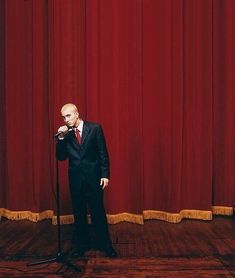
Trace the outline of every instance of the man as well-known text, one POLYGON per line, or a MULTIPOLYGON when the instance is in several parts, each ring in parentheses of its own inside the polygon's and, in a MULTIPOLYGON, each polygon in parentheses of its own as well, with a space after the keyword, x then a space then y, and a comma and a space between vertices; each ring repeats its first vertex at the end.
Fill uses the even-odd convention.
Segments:
POLYGON ((58 129, 57 152, 56 150, 58 160, 68 159, 69 163, 68 169, 70 192, 71 192, 72 206, 74 216, 75 232, 75 239, 76 249, 75 256, 83 256, 86 251, 90 249, 91 245, 88 228, 87 219, 87 205, 88 205, 95 237, 96 247, 104 252, 107 256, 112 258, 117 257, 117 252, 113 249, 108 230, 107 220, 103 202, 103 189, 108 186, 110 174, 109 165, 109 159, 104 136, 101 126, 94 123, 84 121, 79 117, 79 113, 77 108, 74 104, 68 103, 61 108, 61 114, 65 124, 58 129))

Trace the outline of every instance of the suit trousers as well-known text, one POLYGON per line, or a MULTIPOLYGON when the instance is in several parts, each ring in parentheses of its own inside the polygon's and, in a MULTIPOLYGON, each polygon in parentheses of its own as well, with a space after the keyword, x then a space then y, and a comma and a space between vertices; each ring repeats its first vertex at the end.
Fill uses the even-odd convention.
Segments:
POLYGON ((90 239, 87 218, 87 208, 89 208, 94 237, 94 241, 97 248, 102 249, 111 244, 108 228, 107 219, 104 207, 103 200, 103 190, 99 183, 95 184, 89 184, 86 178, 82 173, 76 172, 76 174, 70 174, 70 190, 72 202, 72 206, 74 218, 75 230, 75 243, 78 248, 85 248, 91 245, 91 241, 90 239))

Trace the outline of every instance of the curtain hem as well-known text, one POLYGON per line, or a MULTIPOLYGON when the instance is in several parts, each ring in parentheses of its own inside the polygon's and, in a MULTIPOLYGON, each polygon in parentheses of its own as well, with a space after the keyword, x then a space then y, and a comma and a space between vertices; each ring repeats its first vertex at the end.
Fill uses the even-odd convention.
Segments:
POLYGON ((52 210, 47 210, 39 213, 35 213, 30 211, 12 211, 4 208, 0 208, 0 220, 2 216, 3 217, 4 217, 11 220, 21 220, 26 219, 31 221, 36 222, 46 219, 50 219, 53 217, 54 213, 52 210))
MULTIPOLYGON (((153 219, 166 221, 172 223, 179 223, 183 219, 191 219, 208 220, 212 220, 212 215, 220 215, 229 216, 233 215, 233 207, 217 206, 213 206, 211 211, 185 209, 180 211, 179 213, 171 213, 163 211, 151 210, 144 210, 142 215, 138 214, 129 213, 125 212, 116 214, 107 214, 108 224, 116 224, 122 222, 129 222, 137 224, 144 224, 144 220, 148 220, 153 219)), ((52 210, 47 210, 39 213, 35 213, 30 211, 12 211, 4 208, 0 208, 0 221, 2 216, 10 220, 21 220, 26 219, 31 221, 36 222, 46 219, 51 219, 53 225, 57 225, 57 218, 52 210)), ((74 221, 73 215, 61 215, 60 220, 61 224, 72 224, 74 221)), ((88 215, 88 222, 90 222, 90 218, 88 215)))

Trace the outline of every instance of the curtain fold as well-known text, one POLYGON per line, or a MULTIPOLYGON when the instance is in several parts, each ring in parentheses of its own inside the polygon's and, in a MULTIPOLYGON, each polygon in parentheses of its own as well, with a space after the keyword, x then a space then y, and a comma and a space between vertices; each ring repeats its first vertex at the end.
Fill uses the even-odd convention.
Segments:
MULTIPOLYGON (((4 29, 5 21, 5 3, 4 1, 0 1, 0 112, 2 116, 2 120, 0 122, 0 129, 3 131, 7 130, 6 129, 6 121, 5 117, 6 113, 5 106, 5 27, 4 29)), ((2 134, 5 132, 1 132, 0 139, 0 182, 3 186, 0 186, 0 202, 1 206, 5 207, 6 205, 6 186, 5 186, 7 182, 6 177, 7 176, 6 171, 6 162, 5 164, 6 158, 6 139, 5 135, 2 134)))
MULTIPOLYGON (((231 215, 234 202, 235 167, 235 130, 234 126, 235 114, 235 56, 233 51, 235 44, 235 4, 233 0, 50 0, 7 0, 0 3, 0 82, 1 96, 0 111, 3 116, 0 127, 7 132, 0 133, 0 215, 13 219, 27 218, 33 221, 50 218, 56 221, 54 214, 55 158, 55 144, 53 135, 62 123, 59 110, 63 104, 68 102, 77 103, 82 119, 101 123, 105 133, 111 161, 111 181, 105 195, 109 224, 124 221, 143 223, 144 219, 159 219, 176 223, 185 218, 210 220, 213 214, 231 215)), ((59 169, 62 215, 62 223, 73 222, 67 175, 67 162, 60 162, 59 169)))
POLYGON ((137 213, 142 213, 143 180, 142 135, 142 67, 141 46, 142 36, 141 31, 142 5, 142 1, 87 1, 87 8, 87 100, 88 104, 87 117, 92 120, 102 122, 106 136, 111 159, 111 181, 109 189, 107 189, 106 203, 109 208, 109 213, 128 212, 137 213))
MULTIPOLYGON (((5 2, 1 0, 0 5, 0 112, 2 116, 2 119, 5 118, 6 111, 5 108, 5 55, 5 46, 4 42, 5 36, 5 30, 3 27, 5 23, 5 2)), ((6 183, 6 163, 5 165, 6 157, 6 139, 2 131, 0 134, 0 181, 2 185, 1 187, 0 185, 0 202, 1 206, 5 207, 6 205, 6 187, 4 186, 6 183)), ((0 130, 6 130, 6 126, 5 119, 4 120, 0 120, 0 130)))
POLYGON ((235 161, 235 108, 235 56, 234 52, 235 42, 235 2, 231 0, 221 1, 223 0, 215 0, 213 3, 213 116, 214 120, 213 131, 213 143, 214 147, 213 156, 213 203, 222 206, 233 205, 235 196, 235 177, 234 173, 235 161))

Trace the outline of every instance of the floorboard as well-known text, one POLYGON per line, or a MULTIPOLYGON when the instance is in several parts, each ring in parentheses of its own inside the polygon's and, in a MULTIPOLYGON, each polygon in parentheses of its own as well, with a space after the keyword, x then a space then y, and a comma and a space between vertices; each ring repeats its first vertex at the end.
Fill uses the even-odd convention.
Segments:
MULTIPOLYGON (((230 217, 214 217, 213 221, 183 220, 179 225, 156 220, 146 221, 144 225, 135 224, 124 222, 114 225, 110 225, 110 232, 113 244, 118 253, 118 259, 107 259, 102 252, 95 250, 88 251, 83 259, 69 259, 82 270, 80 274, 60 263, 52 263, 45 265, 27 266, 28 263, 56 256, 58 250, 57 239, 57 227, 52 225, 50 221, 46 220, 36 223, 24 220, 18 221, 11 221, 3 218, 0 222, 0 277, 174 277, 235 277, 235 220, 230 217)), ((70 251, 73 225, 62 225, 61 230, 61 240, 62 252, 70 251)))

